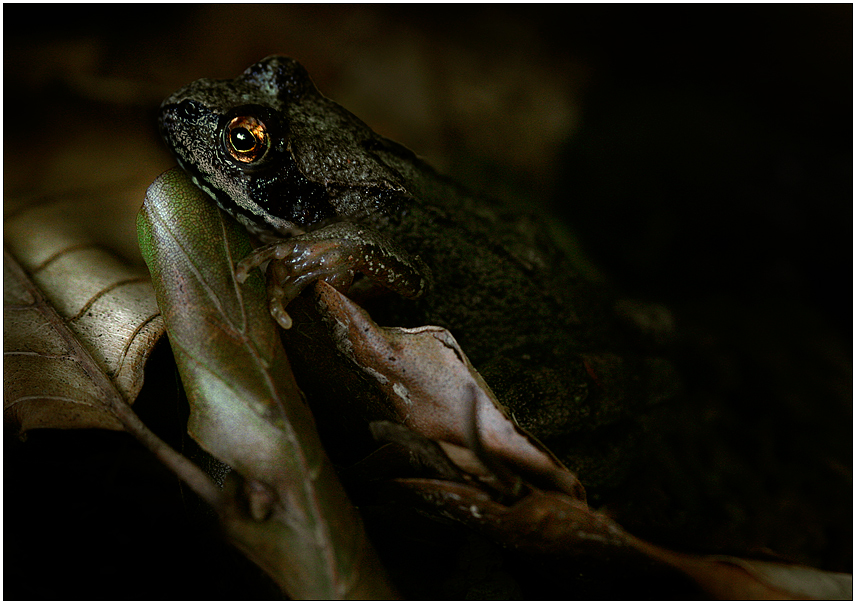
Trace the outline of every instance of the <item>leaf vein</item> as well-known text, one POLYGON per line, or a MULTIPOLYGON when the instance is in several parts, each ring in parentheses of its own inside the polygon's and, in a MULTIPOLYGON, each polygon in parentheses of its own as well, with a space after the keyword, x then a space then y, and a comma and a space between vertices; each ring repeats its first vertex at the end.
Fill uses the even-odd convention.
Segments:
POLYGON ((134 330, 126 340, 123 348, 122 353, 115 372, 116 376, 120 373, 128 356, 130 349, 138 335, 153 321, 158 317, 161 316, 161 312, 155 312, 143 321, 139 323, 134 330))
POLYGON ((157 208, 152 208, 150 213, 153 218, 159 222, 164 232, 169 235, 174 245, 181 250, 182 255, 186 258, 189 269, 200 284, 220 314, 228 319, 226 314, 223 309, 223 305, 214 288, 208 282, 202 273, 194 263, 190 261, 191 255, 188 250, 183 244, 183 240, 170 228, 170 224, 164 218, 157 208))
POLYGON ((117 280, 97 293, 87 301, 87 303, 73 316, 69 318, 69 321, 74 321, 82 317, 100 298, 123 285, 147 281, 149 277, 140 276, 117 280))
POLYGON ((31 275, 35 276, 35 274, 45 269, 50 264, 67 254, 76 251, 88 249, 100 249, 102 246, 88 242, 73 244, 56 252, 44 260, 30 271, 31 275))

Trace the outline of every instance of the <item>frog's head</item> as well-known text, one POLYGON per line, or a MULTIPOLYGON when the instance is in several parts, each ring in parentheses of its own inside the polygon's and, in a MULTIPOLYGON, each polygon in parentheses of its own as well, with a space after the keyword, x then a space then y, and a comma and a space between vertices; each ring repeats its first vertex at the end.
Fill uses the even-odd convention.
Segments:
POLYGON ((289 126, 284 107, 296 103, 307 93, 320 96, 303 67, 291 59, 274 56, 255 64, 234 80, 200 79, 179 90, 162 103, 160 111, 160 131, 181 167, 190 174, 193 182, 215 200, 221 207, 237 217, 247 226, 288 232, 296 222, 309 222, 323 218, 318 208, 312 209, 309 202, 318 202, 322 196, 316 187, 307 186, 302 188, 289 146, 289 126), (291 180, 293 207, 285 208, 272 196, 291 180))
POLYGON ((360 120, 319 93, 303 66, 288 57, 271 56, 252 66, 234 80, 201 79, 179 90, 164 101, 160 111, 160 129, 165 140, 179 163, 191 176, 194 182, 223 208, 253 230, 293 232, 295 225, 310 225, 350 212, 337 199, 354 199, 357 191, 379 190, 394 191, 403 190, 396 177, 378 158, 374 151, 380 138, 360 120))

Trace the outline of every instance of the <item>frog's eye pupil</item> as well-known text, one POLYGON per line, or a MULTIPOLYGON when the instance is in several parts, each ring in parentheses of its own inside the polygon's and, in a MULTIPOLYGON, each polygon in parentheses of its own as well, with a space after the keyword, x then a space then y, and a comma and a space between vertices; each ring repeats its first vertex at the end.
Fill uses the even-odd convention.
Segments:
POLYGON ((237 152, 249 152, 256 146, 256 140, 252 133, 247 128, 236 128, 231 131, 230 138, 232 146, 237 152))
POLYGON ((230 120, 223 132, 224 136, 224 142, 226 149, 233 159, 245 164, 250 164, 258 161, 264 156, 270 145, 270 140, 267 128, 261 120, 251 116, 239 116, 230 120))

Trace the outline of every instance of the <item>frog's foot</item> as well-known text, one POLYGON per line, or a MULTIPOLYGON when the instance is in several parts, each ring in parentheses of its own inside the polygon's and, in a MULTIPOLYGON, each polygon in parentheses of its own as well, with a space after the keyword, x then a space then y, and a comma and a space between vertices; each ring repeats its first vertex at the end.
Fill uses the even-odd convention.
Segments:
POLYGON ((346 293, 357 271, 362 272, 373 281, 411 299, 420 297, 428 288, 431 273, 420 259, 409 255, 372 229, 349 223, 338 223, 312 232, 276 242, 259 248, 236 265, 236 278, 242 284, 251 270, 269 261, 268 274, 268 289, 271 313, 283 328, 289 329, 292 321, 284 309, 310 283, 320 279, 346 293))

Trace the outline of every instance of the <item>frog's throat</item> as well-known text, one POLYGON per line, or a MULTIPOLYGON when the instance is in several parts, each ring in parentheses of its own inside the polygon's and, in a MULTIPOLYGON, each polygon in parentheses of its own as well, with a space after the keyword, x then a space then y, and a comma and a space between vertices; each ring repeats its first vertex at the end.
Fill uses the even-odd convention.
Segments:
POLYGON ((239 204, 226 194, 210 187, 186 163, 179 160, 179 164, 189 175, 192 182, 215 202, 218 207, 234 218, 251 233, 255 235, 268 237, 274 233, 284 236, 291 235, 302 230, 297 225, 284 219, 271 216, 258 206, 256 211, 251 207, 246 207, 239 204))

